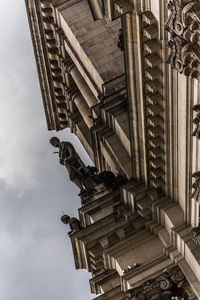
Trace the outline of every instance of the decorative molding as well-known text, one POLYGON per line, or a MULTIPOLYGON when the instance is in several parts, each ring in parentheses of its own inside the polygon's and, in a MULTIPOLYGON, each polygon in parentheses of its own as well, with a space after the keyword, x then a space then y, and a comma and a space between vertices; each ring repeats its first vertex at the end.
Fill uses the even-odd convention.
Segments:
POLYGON ((169 0, 167 6, 170 12, 170 15, 166 23, 165 28, 170 34, 170 39, 169 43, 170 53, 166 63, 168 63, 179 72, 196 79, 200 79, 200 54, 199 50, 200 40, 200 1, 198 0, 193 1, 183 0, 169 0))
POLYGON ((121 197, 122 201, 126 207, 130 208, 132 211, 136 213, 145 220, 151 220, 152 218, 152 201, 155 201, 158 197, 157 190, 153 189, 148 190, 146 186, 143 184, 138 184, 138 182, 131 181, 126 184, 122 185, 120 189, 121 191, 121 197))
POLYGON ((59 11, 61 11, 74 5, 82 1, 83 0, 71 0, 65 1, 67 0, 62 1, 58 1, 54 0, 55 3, 53 3, 56 8, 58 8, 59 11))
POLYGON ((68 127, 68 114, 67 97, 66 90, 67 86, 63 74, 62 70, 64 66, 63 64, 65 60, 59 48, 57 39, 63 39, 64 33, 61 28, 58 27, 54 18, 54 11, 53 4, 45 3, 45 7, 41 7, 42 13, 42 18, 44 23, 44 27, 47 47, 49 55, 49 61, 52 74, 53 84, 55 95, 57 105, 58 115, 59 120, 61 128, 68 127))
POLYGON ((143 36, 143 57, 144 75, 145 97, 145 104, 147 127, 147 141, 148 139, 147 155, 149 159, 148 165, 149 181, 150 186, 154 188, 160 192, 164 187, 164 171, 165 167, 164 160, 164 122, 162 114, 164 109, 163 107, 162 88, 163 90, 162 82, 161 61, 160 52, 161 48, 160 43, 158 39, 158 25, 156 20, 154 16, 151 12, 146 12, 142 14, 143 36))
POLYGON ((108 15, 110 19, 112 21, 120 17, 125 14, 133 11, 133 4, 128 0, 108 0, 108 15))

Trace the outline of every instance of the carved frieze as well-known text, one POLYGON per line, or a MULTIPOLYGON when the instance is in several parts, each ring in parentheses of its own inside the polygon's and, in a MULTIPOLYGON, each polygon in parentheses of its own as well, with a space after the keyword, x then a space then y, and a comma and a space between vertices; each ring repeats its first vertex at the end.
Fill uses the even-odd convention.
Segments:
POLYGON ((180 72, 184 74, 193 78, 200 79, 200 53, 199 49, 200 41, 200 1, 198 0, 193 1, 183 0, 168 0, 168 8, 170 12, 170 15, 166 24, 165 28, 170 34, 170 39, 169 44, 170 53, 167 62, 171 64, 171 66, 180 72))
POLYGON ((175 267, 169 270, 168 270, 158 277, 147 281, 140 286, 130 291, 128 296, 128 300, 150 300, 157 299, 170 300, 175 299, 177 300, 188 299, 188 293, 190 292, 190 288, 188 283, 179 267, 175 267))

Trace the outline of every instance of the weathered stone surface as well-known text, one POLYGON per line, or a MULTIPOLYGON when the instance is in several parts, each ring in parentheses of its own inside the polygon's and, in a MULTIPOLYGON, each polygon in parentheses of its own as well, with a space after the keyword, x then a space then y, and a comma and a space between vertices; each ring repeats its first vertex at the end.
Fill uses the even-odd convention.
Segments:
POLYGON ((170 39, 169 43, 170 53, 167 62, 171 64, 171 66, 187 76, 191 76, 193 78, 199 79, 200 75, 200 58, 199 54, 200 36, 200 17, 199 13, 200 9, 200 4, 198 0, 193 1, 181 0, 168 0, 168 8, 170 11, 170 15, 165 28, 170 34, 170 39))
POLYGON ((40 1, 26 0, 29 14, 49 129, 62 129, 68 126, 80 140, 96 166, 88 167, 83 163, 70 143, 62 142, 59 151, 61 162, 68 170, 71 178, 81 191, 81 207, 79 211, 79 220, 65 215, 62 220, 71 227, 70 237, 73 249, 76 268, 86 268, 92 275, 91 285, 93 293, 103 293, 97 299, 127 300, 128 292, 132 298, 152 299, 195 298, 190 288, 200 297, 200 279, 199 234, 199 176, 199 119, 199 83, 183 75, 198 78, 199 16, 199 1, 169 1, 171 16, 166 26, 171 36, 172 51, 169 60, 182 74, 178 74, 165 64, 167 56, 165 24, 167 11, 164 2, 156 0, 131 1, 127 0, 114 1, 80 0, 40 1), (174 281, 172 268, 178 264, 188 281, 180 274, 181 280, 174 281), (122 17, 112 23, 106 16, 108 10, 111 18, 122 17), (195 238, 190 228, 194 228, 195 238))

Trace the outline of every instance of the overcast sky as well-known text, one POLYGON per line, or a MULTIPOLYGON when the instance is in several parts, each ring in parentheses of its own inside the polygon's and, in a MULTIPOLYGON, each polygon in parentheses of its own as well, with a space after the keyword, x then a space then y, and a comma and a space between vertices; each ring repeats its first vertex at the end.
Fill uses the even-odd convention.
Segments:
MULTIPOLYGON (((67 234, 68 230, 60 221, 61 214, 66 213, 72 216, 77 216, 77 208, 81 206, 77 188, 69 179, 67 172, 58 162, 58 157, 52 154, 54 150, 48 141, 52 134, 47 130, 34 57, 25 8, 24 0, 1 0, 0 21, 0 38, 1 42, 0 53, 1 66, 0 71, 0 98, 1 102, 0 117, 0 234, 0 299, 5 300, 85 300, 93 299, 96 295, 91 295, 88 280, 90 276, 85 270, 75 270, 70 240, 67 234)), ((64 140, 70 140, 79 150, 84 161, 89 164, 89 159, 74 136, 67 129, 58 135, 64 140)))

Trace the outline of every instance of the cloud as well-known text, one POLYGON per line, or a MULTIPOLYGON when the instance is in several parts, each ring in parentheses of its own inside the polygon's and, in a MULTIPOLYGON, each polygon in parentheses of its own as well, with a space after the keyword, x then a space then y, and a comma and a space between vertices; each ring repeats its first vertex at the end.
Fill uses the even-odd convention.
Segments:
MULTIPOLYGON (((45 124, 42 115, 42 106, 40 93, 39 91, 35 65, 29 37, 28 26, 26 19, 26 15, 22 16, 22 13, 25 13, 23 5, 16 1, 9 13, 17 14, 18 17, 6 18, 5 10, 1 11, 0 25, 4 24, 4 30, 1 30, 1 36, 3 43, 7 47, 1 47, 0 50, 2 61, 0 77, 0 97, 1 101, 0 120, 0 127, 4 129, 0 133, 0 160, 1 164, 0 173, 0 179, 4 180, 8 189, 10 187, 21 190, 33 187, 36 183, 37 174, 39 170, 37 170, 38 160, 41 160, 41 151, 37 144, 38 128, 44 128, 45 124), (19 16, 21 19, 19 23, 19 16)), ((41 145, 42 140, 39 140, 41 145)))
MULTIPOLYGON (((48 173, 50 170, 50 166, 56 158, 52 156, 53 151, 51 147, 48 148, 48 141, 51 135, 47 132, 47 128, 36 69, 35 59, 34 59, 28 26, 24 10, 22 10, 24 15, 20 22, 7 24, 7 35, 4 36, 7 51, 6 53, 5 48, 0 48, 0 56, 3 57, 3 63, 1 67, 0 80, 0 97, 1 101, 0 120, 0 127, 4 129, 0 133, 0 160, 1 164, 0 173, 0 179, 4 180, 7 188, 12 188, 21 193, 25 190, 32 188, 41 183, 40 177, 41 169, 45 168, 48 173), (44 159, 44 155, 48 155, 49 163, 44 159), (15 35, 17 39, 9 39, 15 35), (19 32, 24 32, 20 36, 19 32), (10 25, 15 25, 13 33, 13 26, 10 25)), ((73 141, 79 150, 84 150, 75 136, 71 138, 69 130, 65 130, 57 135, 73 141)), ((85 154, 84 158, 88 163, 90 161, 85 154)), ((18 6, 17 11, 21 12, 18 6)))
MULTIPOLYGON (((1 206, 0 217, 0 299, 11 300, 37 299, 60 300, 68 299, 75 300, 92 299, 90 292, 88 280, 90 276, 86 271, 75 271, 70 240, 67 235, 68 229, 60 221, 62 211, 72 216, 77 216, 77 209, 80 205, 77 187, 70 181, 66 169, 59 165, 57 156, 53 154, 53 150, 48 141, 51 135, 47 130, 43 106, 40 91, 24 3, 20 0, 12 1, 2 0, 0 14, 0 37, 3 47, 0 48, 1 63, 0 82, 0 98, 1 102, 0 117, 0 202, 1 206)), ((75 136, 70 134, 69 130, 65 130, 57 135, 64 140, 70 139, 75 146, 80 152, 82 158, 88 165, 90 161, 82 147, 75 136)))
POLYGON ((77 209, 80 205, 80 198, 77 196, 78 192, 74 185, 66 179, 65 172, 62 175, 59 168, 55 168, 47 177, 45 169, 40 173, 43 178, 43 185, 26 191, 19 198, 13 190, 7 190, 1 189, 0 196, 1 201, 0 220, 0 242, 1 246, 0 251, 0 299, 13 300, 29 299, 33 300, 37 299, 62 300, 66 299, 75 300, 91 299, 89 284, 88 280, 90 276, 86 271, 79 271, 75 270, 73 257, 70 239, 67 234, 69 228, 61 223, 60 218, 62 214, 62 210, 72 216, 76 216, 77 209))

